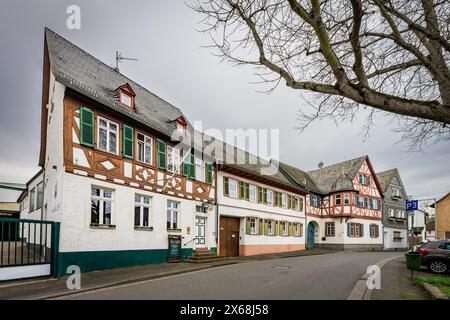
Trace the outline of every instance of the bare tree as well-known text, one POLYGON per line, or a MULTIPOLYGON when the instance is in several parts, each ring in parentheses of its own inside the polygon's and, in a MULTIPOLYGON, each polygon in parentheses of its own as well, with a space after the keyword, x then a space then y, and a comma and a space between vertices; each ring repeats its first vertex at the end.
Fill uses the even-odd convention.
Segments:
POLYGON ((254 65, 262 82, 271 84, 270 92, 282 81, 291 89, 305 90, 320 94, 321 100, 314 104, 315 113, 301 113, 301 128, 305 128, 312 120, 331 117, 337 121, 354 117, 357 109, 370 107, 366 126, 371 127, 373 113, 380 111, 395 115, 403 120, 403 132, 416 146, 432 139, 450 139, 450 75, 449 68, 450 46, 450 0, 244 0, 195 0, 190 6, 204 16, 205 32, 209 32, 219 56, 238 65, 254 65))

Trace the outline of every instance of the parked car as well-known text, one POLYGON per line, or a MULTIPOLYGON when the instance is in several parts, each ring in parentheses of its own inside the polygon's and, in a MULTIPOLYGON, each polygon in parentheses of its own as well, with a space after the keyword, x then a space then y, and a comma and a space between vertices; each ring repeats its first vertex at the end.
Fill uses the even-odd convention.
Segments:
POLYGON ((443 274, 450 271, 450 240, 442 240, 440 241, 431 241, 421 246, 417 251, 422 254, 422 265, 426 266, 431 272, 439 274, 443 274))

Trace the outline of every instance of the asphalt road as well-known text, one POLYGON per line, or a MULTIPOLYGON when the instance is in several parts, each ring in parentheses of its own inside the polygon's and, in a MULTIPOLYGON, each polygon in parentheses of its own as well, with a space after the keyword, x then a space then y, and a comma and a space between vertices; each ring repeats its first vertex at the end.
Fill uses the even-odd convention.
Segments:
POLYGON ((248 262, 152 280, 67 296, 63 299, 162 299, 166 300, 175 299, 201 300, 206 299, 257 299, 346 299, 357 281, 366 271, 367 267, 384 259, 401 255, 400 253, 390 252, 338 252, 330 254, 248 262))

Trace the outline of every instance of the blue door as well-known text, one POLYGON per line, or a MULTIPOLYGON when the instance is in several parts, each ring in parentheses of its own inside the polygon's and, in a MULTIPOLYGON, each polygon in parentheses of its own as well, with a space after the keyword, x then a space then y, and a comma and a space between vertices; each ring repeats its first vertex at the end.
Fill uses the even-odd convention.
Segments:
POLYGON ((315 228, 312 222, 308 224, 307 235, 307 248, 310 249, 314 248, 315 244, 315 228))

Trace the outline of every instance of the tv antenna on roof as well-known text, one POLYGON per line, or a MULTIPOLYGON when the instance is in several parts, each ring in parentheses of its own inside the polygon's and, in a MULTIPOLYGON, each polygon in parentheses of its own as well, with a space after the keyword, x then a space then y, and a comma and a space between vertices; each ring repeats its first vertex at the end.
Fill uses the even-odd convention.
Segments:
POLYGON ((123 57, 121 53, 118 52, 120 51, 116 51, 116 64, 114 70, 118 71, 117 72, 121 71, 119 69, 119 63, 125 60, 132 61, 137 61, 139 60, 135 58, 131 58, 123 57))

